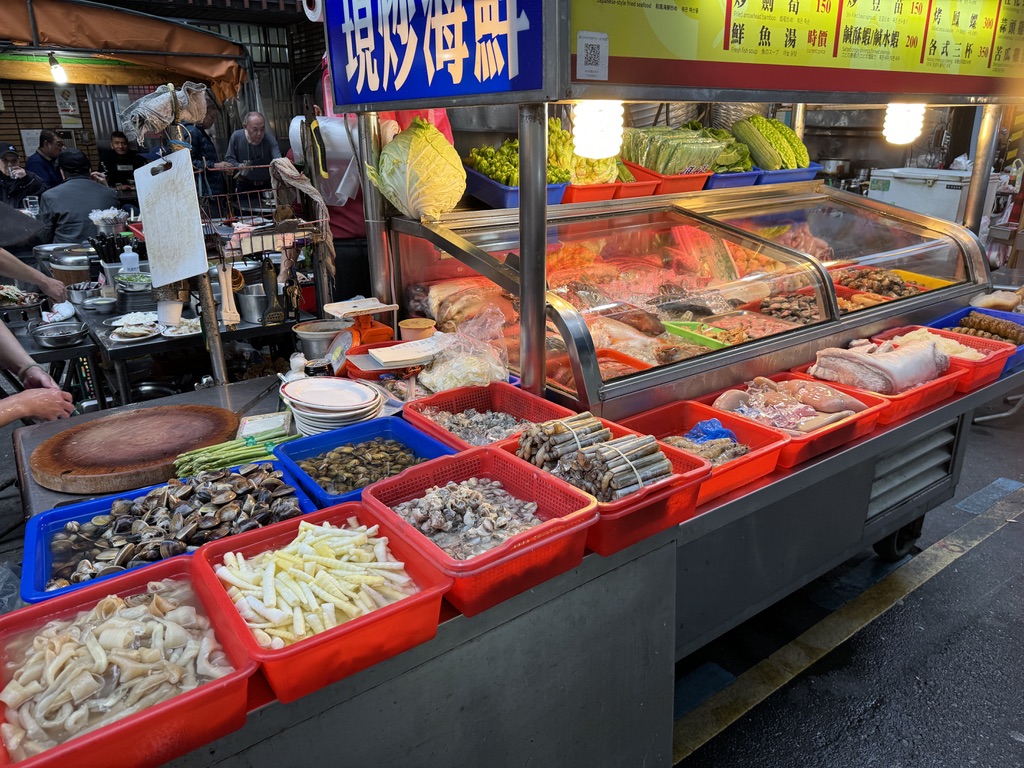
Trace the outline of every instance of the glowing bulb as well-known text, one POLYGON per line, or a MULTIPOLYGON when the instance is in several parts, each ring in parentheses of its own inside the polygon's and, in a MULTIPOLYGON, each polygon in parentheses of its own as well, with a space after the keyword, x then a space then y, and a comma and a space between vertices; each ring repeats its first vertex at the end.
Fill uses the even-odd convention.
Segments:
POLYGON ((883 135, 888 142, 895 144, 909 144, 919 136, 922 130, 926 105, 922 104, 906 104, 892 103, 887 106, 883 130, 883 135))
POLYGON ((617 156, 621 148, 623 128, 623 103, 618 101, 589 100, 574 103, 572 111, 573 119, 573 148, 576 155, 584 158, 603 159, 617 156))
POLYGON ((64 85, 68 83, 67 75, 64 69, 60 64, 53 53, 49 53, 48 58, 52 76, 55 83, 59 85, 64 85))

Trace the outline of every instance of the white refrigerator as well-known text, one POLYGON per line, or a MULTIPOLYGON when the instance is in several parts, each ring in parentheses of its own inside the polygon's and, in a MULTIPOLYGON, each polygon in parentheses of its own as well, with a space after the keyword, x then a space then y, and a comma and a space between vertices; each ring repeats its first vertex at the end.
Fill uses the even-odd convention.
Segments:
MULTIPOLYGON (((971 181, 971 171, 943 170, 915 168, 872 169, 867 196, 874 199, 927 215, 958 223, 963 222, 968 192, 971 181)), ((985 199, 985 215, 992 211, 996 192, 1000 182, 999 174, 991 173, 985 199)))

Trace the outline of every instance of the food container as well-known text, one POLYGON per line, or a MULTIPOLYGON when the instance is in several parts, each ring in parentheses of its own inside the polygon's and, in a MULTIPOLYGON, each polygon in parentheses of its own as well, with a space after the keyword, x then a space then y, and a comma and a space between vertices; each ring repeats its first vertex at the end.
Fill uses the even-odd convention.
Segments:
MULTIPOLYGON (((850 387, 850 393, 861 399, 860 394, 865 393, 884 400, 889 403, 889 407, 882 411, 878 420, 881 425, 890 424, 951 397, 955 392, 959 378, 966 373, 964 369, 951 368, 934 380, 924 383, 904 392, 894 395, 886 395, 850 387)), ((791 372, 800 378, 819 380, 809 374, 808 370, 813 363, 791 368, 791 372)), ((839 385, 827 380, 825 383, 838 389, 839 385)))
MULTIPOLYGON (((50 544, 53 535, 70 522, 84 523, 99 515, 108 514, 114 500, 124 498, 134 499, 144 496, 151 490, 166 484, 161 483, 138 490, 108 496, 59 507, 33 516, 26 523, 20 591, 21 599, 28 603, 45 601, 82 590, 90 585, 142 570, 147 572, 155 563, 130 569, 122 573, 103 576, 56 590, 46 591, 45 587, 53 567, 53 560, 50 544)), ((287 468, 283 467, 285 483, 295 487, 302 513, 315 512, 316 506, 287 468)))
POLYGON ((718 466, 712 466, 710 476, 701 483, 696 502, 698 506, 769 474, 776 468, 781 451, 790 441, 790 436, 771 428, 695 401, 678 401, 636 415, 622 421, 622 426, 662 439, 671 435, 684 435, 698 422, 709 419, 718 419, 724 427, 734 432, 739 442, 751 448, 748 453, 718 466))
POLYGON ((323 489, 307 472, 300 468, 298 462, 347 444, 361 443, 375 438, 394 439, 409 448, 418 458, 429 459, 456 453, 455 449, 430 436, 400 418, 394 417, 383 417, 277 445, 274 450, 275 455, 320 508, 360 499, 364 489, 360 488, 341 494, 332 494, 323 489))
POLYGON ((68 247, 62 250, 55 250, 50 253, 50 270, 54 278, 67 285, 90 281, 90 257, 88 253, 78 252, 68 247))
MULTIPOLYGON (((891 406, 889 400, 880 395, 866 392, 831 382, 825 382, 828 386, 857 398, 867 406, 865 410, 805 435, 789 435, 790 439, 781 449, 777 464, 788 469, 828 451, 869 434, 881 423, 881 418, 891 406)), ((776 382, 802 378, 807 379, 812 377, 791 373, 780 373, 767 377, 776 382)), ((726 389, 696 399, 709 407, 726 389)), ((762 426, 768 426, 737 414, 732 415, 762 426)), ((727 389, 747 390, 745 383, 727 389)), ((713 409, 718 413, 729 414, 732 412, 713 409)))
POLYGON ((258 325, 262 323, 263 315, 267 307, 267 301, 264 286, 260 285, 245 286, 241 291, 234 292, 241 318, 246 322, 258 325))
MULTIPOLYGON (((494 208, 519 208, 519 187, 511 187, 503 185, 479 172, 466 166, 466 192, 494 208)), ((567 186, 565 183, 547 185, 547 205, 555 205, 561 203, 567 186)))
POLYGON ((561 200, 562 204, 603 201, 612 199, 616 193, 617 183, 613 183, 581 185, 569 183, 561 200))
POLYGON ((465 615, 472 616, 578 566, 583 558, 587 529, 597 521, 596 500, 497 447, 477 448, 415 466, 398 476, 381 481, 365 491, 363 501, 379 512, 381 520, 387 520, 395 536, 427 556, 442 574, 453 577, 454 583, 446 598, 465 615), (509 539, 495 548, 467 560, 454 560, 418 530, 403 520, 392 508, 405 501, 421 498, 428 487, 472 478, 499 479, 507 492, 519 499, 534 501, 539 505, 536 514, 544 522, 509 539))
MULTIPOLYGON (((608 556, 692 517, 694 513, 700 486, 711 474, 711 464, 704 459, 659 442, 659 447, 672 465, 672 474, 618 500, 610 502, 597 502, 599 519, 587 532, 586 548, 603 556, 608 556)), ((602 425, 611 431, 612 438, 645 434, 604 419, 599 419, 602 425)), ((518 448, 518 438, 503 441, 499 447, 514 455, 518 448)), ((552 479, 571 488, 576 487, 560 479, 552 479)))
MULTIPOLYGON (((651 365, 613 349, 598 348, 594 353, 600 369, 601 362, 620 364, 630 369, 630 373, 651 369, 651 365)), ((547 357, 545 366, 546 378, 557 385, 574 391, 574 385, 561 385, 556 378, 556 374, 560 371, 572 368, 568 353, 547 357)), ((602 374, 602 380, 606 379, 602 374)))
MULTIPOLYGON (((257 670, 257 663, 248 658, 242 640, 220 616, 221 610, 202 583, 191 579, 190 558, 176 558, 156 563, 146 569, 127 572, 115 580, 87 585, 73 593, 0 616, 0 649, 6 648, 12 638, 40 628, 52 619, 73 617, 82 611, 90 610, 107 595, 128 596, 145 592, 148 582, 169 578, 191 580, 199 607, 208 618, 235 671, 101 728, 78 736, 35 757, 18 762, 17 766, 159 766, 239 729, 245 722, 249 679, 257 670)), ((10 757, 0 747, 0 764, 10 764, 10 757)), ((0 658, 7 670, 6 652, 0 650, 0 658)), ((7 684, 9 672, 4 672, 2 683, 7 684)))
POLYGON ((818 163, 811 161, 808 168, 772 170, 774 171, 762 170, 760 177, 753 183, 760 185, 813 180, 819 171, 823 171, 822 166, 818 163))
POLYGON ((395 532, 393 519, 362 503, 348 503, 212 543, 201 548, 195 560, 195 577, 213 597, 222 623, 240 640, 249 658, 257 662, 277 698, 285 704, 432 639, 438 628, 442 597, 451 588, 452 578, 441 573, 429 558, 395 532), (421 591, 281 649, 261 648, 215 574, 214 569, 228 552, 240 553, 248 560, 265 551, 284 547, 296 538, 300 523, 343 525, 352 517, 368 526, 379 526, 381 534, 387 537, 389 549, 397 560, 404 563, 406 571, 421 591))
MULTIPOLYGON (((901 277, 905 283, 915 286, 924 291, 933 290, 953 285, 952 281, 921 274, 900 269, 891 269, 890 271, 901 277)), ((841 271, 868 270, 880 268, 853 264, 843 264, 829 267, 829 272, 841 271)), ((838 281, 833 278, 836 287, 840 287, 838 281)))
POLYGON ((82 282, 66 286, 69 300, 76 305, 82 304, 88 299, 100 296, 101 287, 98 282, 82 282))
MULTIPOLYGON (((100 266, 107 284, 112 285, 116 284, 116 277, 123 265, 119 262, 109 262, 101 261, 100 266)), ((137 268, 142 272, 149 272, 149 261, 140 261, 137 268)))
POLYGON ((756 184, 764 172, 758 168, 751 169, 753 170, 741 172, 717 173, 712 174, 707 180, 704 189, 734 188, 737 187, 750 186, 756 184))
POLYGON ((715 329, 715 327, 698 321, 664 321, 663 324, 667 332, 689 342, 706 346, 713 350, 729 347, 727 343, 705 336, 701 333, 701 329, 715 329))
MULTIPOLYGON (((293 327, 293 331, 301 342, 303 352, 307 358, 322 358, 326 356, 330 346, 336 336, 344 330, 351 328, 353 324, 351 320, 313 320, 299 323, 293 327)), ((248 319, 255 315, 255 305, 242 310, 242 317, 250 322, 258 323, 262 321, 262 309, 259 310, 259 319, 253 320, 248 319)), ((258 292, 248 287, 244 290, 265 300, 265 292, 261 284, 258 292)))
POLYGON ((658 185, 658 180, 640 180, 632 182, 617 182, 615 192, 613 199, 631 198, 644 197, 653 195, 658 185))
MULTIPOLYGON (((929 327, 942 329, 958 326, 961 319, 968 316, 971 312, 975 312, 1011 322, 1024 327, 1024 314, 1008 312, 983 308, 968 307, 929 323, 929 327)), ((1005 362, 1004 371, 1012 371, 1024 363, 1024 345, 1016 346, 1016 350, 1005 362)), ((966 336, 966 334, 958 334, 957 339, 961 336, 966 336)))
MULTIPOLYGON (((965 374, 957 380, 956 392, 968 392, 995 381, 1002 373, 1007 361, 1016 351, 1016 347, 1010 343, 930 328, 928 332, 954 341, 985 354, 984 360, 968 360, 950 355, 950 367, 964 370, 965 374)), ((896 336, 908 333, 922 328, 922 326, 907 326, 887 331, 872 337, 872 342, 881 343, 896 336)))
MULTIPOLYGON (((515 417, 536 423, 573 415, 572 411, 504 382, 496 382, 484 387, 463 387, 450 390, 404 404, 403 409, 404 418, 423 432, 459 450, 470 449, 471 445, 422 414, 428 408, 435 408, 457 414, 472 407, 481 413, 487 411, 508 413, 515 417)), ((518 432, 508 437, 518 437, 518 432)))
POLYGON ((119 289, 124 291, 131 292, 151 291, 152 287, 152 280, 151 275, 147 272, 138 271, 140 272, 120 272, 115 275, 115 282, 119 289))
POLYGON ((53 349, 69 347, 79 343, 88 336, 88 327, 85 323, 77 322, 60 322, 45 324, 38 320, 33 320, 27 326, 28 333, 39 346, 53 349))
POLYGON ((429 337, 435 333, 436 329, 436 321, 430 318, 409 318, 399 322, 401 340, 405 341, 416 340, 429 337))
POLYGON ((655 195, 679 193, 703 189, 708 178, 713 174, 709 172, 684 174, 665 175, 644 167, 640 166, 628 161, 623 161, 627 167, 638 181, 658 181, 657 186, 654 191, 655 195))
POLYGON ((113 297, 97 297, 88 299, 83 302, 83 307, 88 310, 93 310, 100 314, 108 315, 113 313, 117 304, 117 299, 113 297))

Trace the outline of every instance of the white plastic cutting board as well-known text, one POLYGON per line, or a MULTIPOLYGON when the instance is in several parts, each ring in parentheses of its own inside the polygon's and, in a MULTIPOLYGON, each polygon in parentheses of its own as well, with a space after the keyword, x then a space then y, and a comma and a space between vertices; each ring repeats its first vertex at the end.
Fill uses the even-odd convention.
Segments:
POLYGON ((134 174, 144 231, 148 260, 154 288, 204 273, 208 268, 199 205, 190 154, 187 150, 179 150, 135 170, 134 174))

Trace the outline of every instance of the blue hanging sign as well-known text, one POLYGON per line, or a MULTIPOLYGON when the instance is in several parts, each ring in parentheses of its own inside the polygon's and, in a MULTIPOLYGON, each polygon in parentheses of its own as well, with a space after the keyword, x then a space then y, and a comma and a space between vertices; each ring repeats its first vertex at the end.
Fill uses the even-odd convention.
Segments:
POLYGON ((341 108, 362 104, 538 90, 543 87, 543 29, 542 0, 327 0, 325 7, 328 46, 336 107, 341 108))

